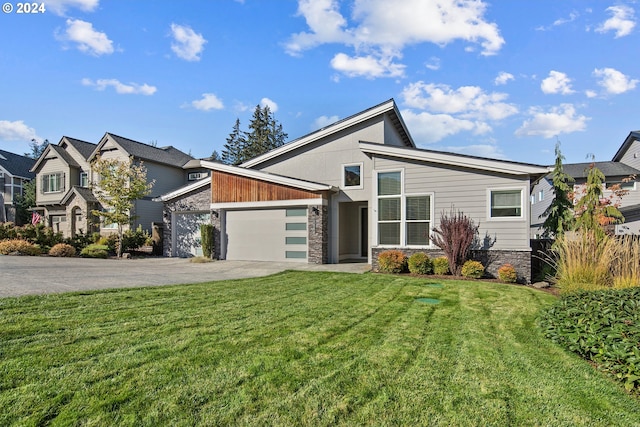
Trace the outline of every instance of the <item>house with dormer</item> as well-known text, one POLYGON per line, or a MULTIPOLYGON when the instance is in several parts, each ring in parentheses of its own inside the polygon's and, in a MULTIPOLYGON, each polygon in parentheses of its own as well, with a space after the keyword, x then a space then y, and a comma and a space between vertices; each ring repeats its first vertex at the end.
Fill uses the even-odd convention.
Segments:
POLYGON ((30 181, 36 176, 30 170, 36 161, 32 158, 12 153, 4 150, 0 150, 0 222, 17 222, 15 202, 17 197, 23 194, 25 184, 30 181))

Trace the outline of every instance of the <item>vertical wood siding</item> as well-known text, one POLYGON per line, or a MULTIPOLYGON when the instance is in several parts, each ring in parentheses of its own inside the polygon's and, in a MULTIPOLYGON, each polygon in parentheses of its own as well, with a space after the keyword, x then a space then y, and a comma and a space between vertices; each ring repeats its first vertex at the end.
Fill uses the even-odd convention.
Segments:
POLYGON ((266 182, 251 178, 243 177, 218 171, 213 171, 212 176, 212 203, 235 202, 243 202, 266 201, 289 200, 318 198, 322 198, 321 194, 295 188, 283 185, 266 182))

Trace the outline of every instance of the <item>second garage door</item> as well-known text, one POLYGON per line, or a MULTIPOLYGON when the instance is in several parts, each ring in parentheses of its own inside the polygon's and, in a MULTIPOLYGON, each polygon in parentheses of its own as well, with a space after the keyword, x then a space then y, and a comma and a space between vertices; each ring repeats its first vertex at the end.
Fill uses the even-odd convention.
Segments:
POLYGON ((308 243, 307 238, 307 212, 306 208, 268 209, 231 211, 226 211, 226 259, 231 260, 286 261, 292 261, 307 262, 308 243))

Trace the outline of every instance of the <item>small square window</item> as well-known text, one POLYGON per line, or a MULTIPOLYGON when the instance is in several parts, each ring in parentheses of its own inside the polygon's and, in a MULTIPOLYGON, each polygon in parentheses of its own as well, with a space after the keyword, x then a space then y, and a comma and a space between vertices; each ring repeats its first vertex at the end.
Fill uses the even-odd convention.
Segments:
POLYGON ((362 180, 362 163, 345 165, 344 164, 343 171, 343 187, 348 188, 362 188, 363 183, 362 180))
POLYGON ((492 190, 490 193, 490 218, 518 218, 522 217, 522 207, 521 200, 522 190, 518 189, 512 190, 492 190))

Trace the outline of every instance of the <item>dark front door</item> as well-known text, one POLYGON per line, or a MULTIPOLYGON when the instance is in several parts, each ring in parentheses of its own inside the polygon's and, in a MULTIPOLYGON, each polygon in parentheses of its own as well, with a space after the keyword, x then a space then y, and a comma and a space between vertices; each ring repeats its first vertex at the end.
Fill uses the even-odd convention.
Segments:
POLYGON ((365 258, 368 257, 368 208, 361 208, 360 211, 360 255, 365 258))

